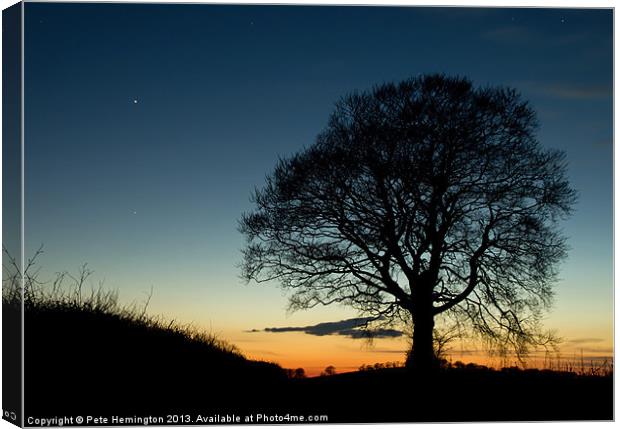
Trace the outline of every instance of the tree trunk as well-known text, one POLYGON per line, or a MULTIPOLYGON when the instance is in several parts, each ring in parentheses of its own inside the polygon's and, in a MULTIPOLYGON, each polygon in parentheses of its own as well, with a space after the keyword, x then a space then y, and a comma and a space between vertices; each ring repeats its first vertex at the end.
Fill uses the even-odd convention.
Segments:
POLYGON ((434 328, 434 318, 432 312, 432 304, 422 308, 419 304, 417 310, 413 316, 414 323, 412 348, 408 355, 406 365, 414 371, 422 374, 426 374, 435 371, 440 366, 434 350, 433 332, 434 328))

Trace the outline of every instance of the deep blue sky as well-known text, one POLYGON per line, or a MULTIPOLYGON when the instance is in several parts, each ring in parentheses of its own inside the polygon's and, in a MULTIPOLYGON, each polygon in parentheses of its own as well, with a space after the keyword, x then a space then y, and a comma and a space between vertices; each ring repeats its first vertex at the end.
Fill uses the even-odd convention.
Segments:
MULTIPOLYGON (((611 10, 220 6, 192 5, 63 4, 27 3, 25 25, 26 247, 29 254, 42 243, 46 252, 40 262, 48 272, 74 268, 87 261, 109 287, 120 291, 121 299, 140 301, 153 285, 152 310, 222 330, 293 324, 284 314, 285 299, 275 287, 245 287, 237 277, 243 240, 235 228, 241 212, 250 209, 249 197, 253 187, 261 185, 277 160, 310 144, 324 125, 336 99, 350 91, 423 73, 438 72, 468 76, 477 85, 506 85, 516 87, 538 112, 541 125, 539 136, 543 145, 567 151, 571 181, 581 194, 576 213, 565 226, 573 250, 563 267, 556 308, 548 323, 568 336, 608 337, 612 324, 612 14, 611 10)), ((294 323, 314 323, 351 314, 337 308, 294 317, 294 323)))

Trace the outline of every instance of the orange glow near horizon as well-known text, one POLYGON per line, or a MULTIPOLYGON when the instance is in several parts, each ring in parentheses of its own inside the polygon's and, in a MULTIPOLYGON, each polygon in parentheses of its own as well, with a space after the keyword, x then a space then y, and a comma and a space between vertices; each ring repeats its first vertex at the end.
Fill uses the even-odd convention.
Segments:
POLYGON ((304 368, 307 375, 312 376, 318 375, 329 365, 334 366, 338 372, 356 371, 362 364, 373 364, 377 362, 388 362, 403 361, 407 342, 399 339, 376 339, 371 345, 365 340, 358 339, 354 340, 336 335, 314 336, 297 332, 279 333, 255 332, 238 334, 231 338, 231 342, 237 346, 247 358, 275 362, 286 368, 304 368))
MULTIPOLYGON (((221 280, 216 288, 199 288, 199 283, 182 291, 163 285, 157 290, 149 304, 150 313, 162 315, 163 319, 189 323, 236 346, 247 358, 275 362, 285 368, 304 368, 308 376, 318 375, 328 366, 334 366, 337 372, 355 371, 362 365, 390 362, 404 362, 406 352, 410 347, 405 337, 376 339, 372 345, 364 340, 338 335, 311 335, 300 332, 265 332, 265 327, 277 328, 313 326, 320 323, 341 321, 361 316, 350 308, 338 306, 316 307, 308 310, 291 313, 286 311, 287 297, 275 284, 270 287, 254 287, 221 280)), ((546 354, 540 351, 531 354, 525 362, 528 367, 559 369, 581 368, 612 361, 614 355, 613 290, 602 277, 591 288, 587 295, 580 288, 580 282, 564 280, 556 285, 558 296, 554 305, 542 322, 541 329, 551 331, 562 338, 558 352, 546 354)), ((505 366, 525 366, 514 357, 490 356, 482 345, 461 344, 456 340, 449 344, 450 352, 446 359, 453 362, 475 363, 498 368, 505 366)), ((137 303, 144 297, 137 294, 123 299, 133 298, 137 303)))
MULTIPOLYGON (((285 368, 304 368, 307 376, 317 376, 329 365, 335 366, 337 372, 348 372, 358 370, 360 366, 391 362, 404 363, 405 353, 409 346, 405 338, 375 339, 372 343, 362 340, 335 335, 316 336, 295 332, 280 333, 258 332, 237 333, 228 336, 230 342, 236 345, 247 358, 275 362, 285 368)), ((585 339, 561 344, 558 352, 535 351, 530 354, 523 365, 515 356, 500 357, 491 355, 479 347, 455 344, 446 356, 448 361, 455 362, 473 363, 496 368, 515 366, 531 368, 580 371, 579 370, 613 365, 613 345, 609 342, 596 339, 585 339)))

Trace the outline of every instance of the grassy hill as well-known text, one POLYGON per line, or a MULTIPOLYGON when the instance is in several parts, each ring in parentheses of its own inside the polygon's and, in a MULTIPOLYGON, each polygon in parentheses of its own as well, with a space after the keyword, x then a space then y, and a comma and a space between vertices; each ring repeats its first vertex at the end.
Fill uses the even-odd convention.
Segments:
MULTIPOLYGON (((61 294, 27 300, 25 314, 25 385, 26 415, 64 415, 108 413, 154 413, 162 410, 216 408, 223 411, 241 401, 261 395, 265 384, 276 386, 287 382, 286 372, 277 364, 246 359, 235 347, 209 334, 159 318, 150 316, 134 307, 119 307, 115 295, 99 291, 83 298, 74 293, 65 295, 61 294)), ((3 308, 5 312, 17 312, 19 307, 5 300, 3 308)))
MULTIPOLYGON (((452 367, 428 376, 413 375, 404 368, 391 368, 304 379, 292 379, 277 364, 246 359, 235 347, 211 335, 148 315, 135 307, 121 307, 113 294, 97 291, 82 297, 81 288, 66 294, 60 292, 27 294, 25 306, 25 383, 26 415, 36 417, 64 415, 145 415, 164 416, 168 414, 211 415, 229 413, 240 415, 326 415, 329 422, 380 422, 534 420, 608 420, 613 418, 613 378, 547 371, 525 371, 514 369, 496 371, 481 367, 452 367)), ((3 298, 3 314, 9 319, 19 311, 19 296, 4 293, 3 298)))

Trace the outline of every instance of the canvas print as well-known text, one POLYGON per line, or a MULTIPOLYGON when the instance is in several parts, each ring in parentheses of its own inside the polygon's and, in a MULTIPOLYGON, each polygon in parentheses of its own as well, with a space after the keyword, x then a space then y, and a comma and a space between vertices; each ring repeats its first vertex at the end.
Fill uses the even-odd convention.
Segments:
POLYGON ((609 8, 548 8, 23 2, 3 11, 3 419, 20 427, 99 426, 613 420, 613 10, 609 8))

